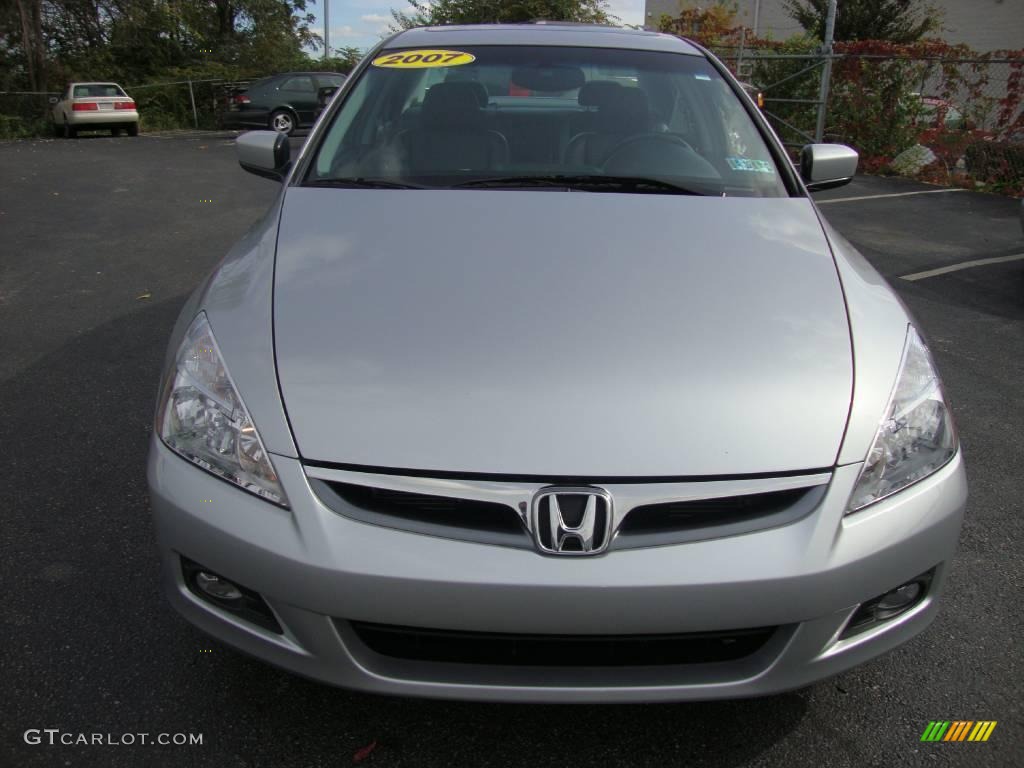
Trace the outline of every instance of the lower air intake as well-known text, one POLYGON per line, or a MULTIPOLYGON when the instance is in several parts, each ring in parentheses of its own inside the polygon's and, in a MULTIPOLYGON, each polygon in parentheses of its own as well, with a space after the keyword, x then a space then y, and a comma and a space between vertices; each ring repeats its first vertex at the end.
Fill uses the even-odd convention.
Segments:
POLYGON ((362 642, 379 655, 408 660, 483 665, 573 667, 624 667, 699 664, 734 661, 753 654, 765 644, 777 629, 773 627, 715 632, 639 635, 553 635, 490 633, 428 629, 357 622, 349 624, 362 642))

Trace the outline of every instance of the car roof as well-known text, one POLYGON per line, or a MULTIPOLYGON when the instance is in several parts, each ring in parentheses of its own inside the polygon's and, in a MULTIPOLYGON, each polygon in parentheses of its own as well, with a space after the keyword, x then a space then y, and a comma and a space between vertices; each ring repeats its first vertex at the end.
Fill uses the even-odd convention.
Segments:
POLYGON ((691 43, 673 35, 649 31, 602 25, 549 22, 540 22, 529 24, 513 24, 457 25, 413 28, 398 33, 385 42, 385 47, 423 47, 473 45, 511 45, 600 47, 681 53, 692 55, 704 55, 701 51, 691 43))
POLYGON ((111 81, 74 81, 68 84, 72 86, 91 85, 100 85, 105 86, 109 85, 114 86, 121 87, 119 84, 111 81))

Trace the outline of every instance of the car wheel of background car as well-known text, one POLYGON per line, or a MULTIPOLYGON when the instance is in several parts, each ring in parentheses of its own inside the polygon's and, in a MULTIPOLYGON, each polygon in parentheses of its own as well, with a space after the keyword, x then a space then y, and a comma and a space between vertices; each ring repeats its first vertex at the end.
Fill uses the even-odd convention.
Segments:
POLYGON ((137 137, 139 132, 139 125, 136 123, 127 126, 127 132, 128 136, 133 137, 137 137))
POLYGON ((64 138, 77 138, 77 130, 73 127, 68 124, 66 117, 63 126, 63 134, 64 138))
POLYGON ((285 110, 278 110, 272 113, 269 121, 271 129, 289 136, 294 130, 296 126, 296 121, 293 115, 289 112, 285 110))

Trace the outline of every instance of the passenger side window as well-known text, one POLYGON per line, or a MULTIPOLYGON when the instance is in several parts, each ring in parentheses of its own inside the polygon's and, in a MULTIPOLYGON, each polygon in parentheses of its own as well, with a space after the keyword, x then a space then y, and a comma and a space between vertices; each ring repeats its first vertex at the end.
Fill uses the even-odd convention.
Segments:
POLYGON ((281 90, 296 92, 313 93, 315 90, 312 77, 308 76, 298 76, 287 79, 280 87, 281 90))

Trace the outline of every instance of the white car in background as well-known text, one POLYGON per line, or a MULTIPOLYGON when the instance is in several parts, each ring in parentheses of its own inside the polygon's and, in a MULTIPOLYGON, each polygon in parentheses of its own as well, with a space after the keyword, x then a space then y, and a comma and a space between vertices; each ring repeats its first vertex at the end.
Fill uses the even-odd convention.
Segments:
POLYGON ((60 97, 51 98, 51 118, 55 135, 70 138, 76 137, 79 131, 108 130, 116 137, 123 129, 131 136, 138 136, 139 116, 135 102, 118 84, 102 82, 70 83, 60 97))

